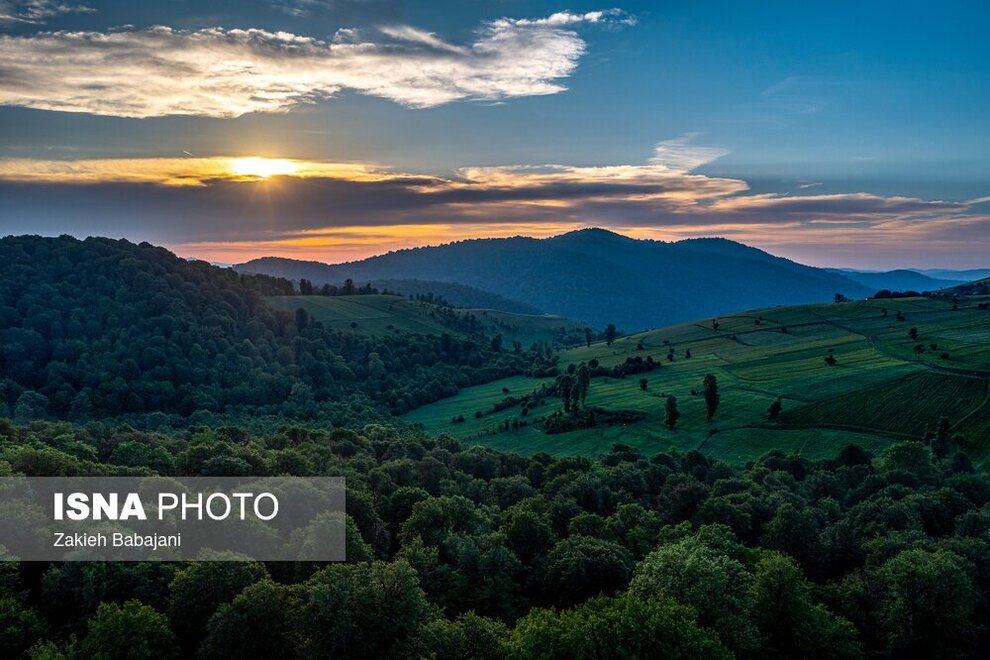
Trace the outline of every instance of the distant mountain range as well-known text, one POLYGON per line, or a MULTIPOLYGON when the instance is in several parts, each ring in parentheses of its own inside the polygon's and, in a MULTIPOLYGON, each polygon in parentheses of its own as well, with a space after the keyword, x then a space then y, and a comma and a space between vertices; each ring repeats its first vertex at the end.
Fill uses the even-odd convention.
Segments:
POLYGON ((334 265, 272 257, 257 259, 235 266, 235 270, 280 276, 295 280, 306 278, 317 284, 342 282, 348 278, 360 283, 384 280, 415 280, 462 284, 539 310, 585 320, 599 328, 613 322, 622 330, 633 331, 759 307, 831 301, 837 292, 852 298, 864 298, 877 290, 843 274, 806 266, 733 241, 722 239, 694 239, 670 243, 632 239, 603 229, 585 229, 546 239, 523 238, 477 239, 437 246, 401 250, 355 262, 334 265))
MULTIPOLYGON (((945 277, 939 278, 921 273, 915 270, 901 269, 883 272, 862 271, 843 269, 827 269, 833 272, 843 275, 875 291, 886 289, 894 291, 933 291, 954 286, 970 281, 969 279, 962 279, 945 277)), ((942 271, 947 273, 951 271, 942 271)))

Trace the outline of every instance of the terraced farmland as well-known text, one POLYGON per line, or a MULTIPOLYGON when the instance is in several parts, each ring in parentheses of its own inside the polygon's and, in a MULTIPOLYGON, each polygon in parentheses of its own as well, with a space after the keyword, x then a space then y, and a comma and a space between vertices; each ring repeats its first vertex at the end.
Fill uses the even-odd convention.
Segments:
POLYGON ((746 462, 774 448, 818 458, 831 455, 851 442, 877 452, 894 439, 919 437, 935 429, 941 416, 950 419, 951 433, 962 435, 978 461, 990 456, 990 404, 987 397, 990 372, 990 311, 977 308, 986 298, 965 298, 955 310, 951 301, 917 298, 756 310, 719 318, 717 330, 709 319, 619 338, 611 347, 602 342, 563 351, 561 365, 596 360, 606 368, 636 356, 650 356, 662 366, 648 373, 622 378, 593 378, 586 404, 612 410, 638 410, 646 414, 644 420, 622 426, 601 426, 550 435, 537 420, 561 408, 560 399, 550 397, 523 413, 518 406, 496 411, 508 396, 521 397, 547 380, 512 378, 464 390, 456 396, 411 412, 404 418, 434 431, 499 449, 523 452, 598 454, 619 442, 648 451, 697 449, 733 462, 746 462), (717 376, 722 399, 712 424, 707 423, 701 382, 708 372, 717 376), (667 394, 676 395, 681 417, 673 432, 664 426, 664 403, 667 394), (777 421, 768 420, 768 408, 779 396, 783 409, 777 421), (640 377, 648 380, 645 391, 640 385, 640 377))

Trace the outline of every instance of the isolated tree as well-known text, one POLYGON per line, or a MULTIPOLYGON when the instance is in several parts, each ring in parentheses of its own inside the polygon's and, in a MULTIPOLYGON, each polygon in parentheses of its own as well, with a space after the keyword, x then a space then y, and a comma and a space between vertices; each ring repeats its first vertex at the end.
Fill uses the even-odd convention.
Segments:
POLYGON ((911 327, 908 332, 908 336, 913 340, 917 340, 918 336, 918 331, 916 327, 911 327))
POLYGON ((680 415, 677 404, 677 398, 673 395, 669 395, 666 400, 665 409, 665 424, 669 430, 674 430, 680 415))
POLYGON ((849 300, 844 294, 840 293, 835 293, 834 297, 834 301, 835 303, 839 303, 848 302, 849 300))
POLYGON ((639 381, 639 386, 642 391, 646 391, 648 388, 648 379, 646 378, 641 378, 639 381))
POLYGON ((572 391, 574 388, 574 379, 570 374, 566 374, 561 376, 558 383, 560 396, 562 400, 563 409, 566 413, 572 410, 572 391))
POLYGON ((584 327, 584 335, 587 348, 591 346, 593 339, 593 330, 589 327, 584 327))
POLYGON ((605 334, 606 334, 606 340, 607 346, 613 345, 617 335, 617 331, 616 327, 614 323, 609 323, 607 326, 605 334))
POLYGON ((587 365, 583 363, 578 367, 575 377, 578 396, 575 397, 575 401, 580 398, 581 405, 584 405, 586 400, 591 379, 590 372, 587 365))
POLYGON ((949 433, 950 429, 950 422, 948 418, 943 416, 939 421, 937 430, 935 435, 931 442, 932 453, 939 459, 945 458, 948 454, 951 448, 951 441, 949 433))
POLYGON ((769 407, 768 412, 768 418, 771 420, 777 420, 782 409, 782 402, 780 397, 779 397, 773 401, 769 407))
POLYGON ((834 366, 837 364, 837 360, 831 353, 827 355, 824 357, 826 364, 830 366, 834 366))
POLYGON ((707 415, 707 422, 711 422, 717 410, 720 400, 720 395, 715 374, 707 374, 704 378, 703 384, 707 415))
POLYGON ((716 319, 712 321, 712 326, 713 330, 718 331, 720 326, 720 322, 716 319))
POLYGON ((685 352, 685 358, 691 358, 692 356, 692 354, 690 348, 687 348, 685 352))

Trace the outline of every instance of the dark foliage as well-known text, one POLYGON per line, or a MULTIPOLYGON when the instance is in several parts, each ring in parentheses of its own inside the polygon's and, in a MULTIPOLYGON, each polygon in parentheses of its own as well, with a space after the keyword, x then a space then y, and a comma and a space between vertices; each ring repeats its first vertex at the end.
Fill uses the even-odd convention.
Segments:
POLYGON ((469 316, 446 308, 436 308, 452 331, 440 337, 405 334, 383 338, 324 327, 301 309, 295 314, 276 311, 266 304, 264 296, 293 293, 291 282, 266 276, 249 275, 181 259, 159 247, 105 239, 10 237, 0 240, 0 404, 22 420, 51 417, 76 421, 123 416, 141 425, 201 423, 220 418, 268 415, 343 424, 384 417, 454 394, 462 387, 531 369, 535 353, 500 351, 469 316))

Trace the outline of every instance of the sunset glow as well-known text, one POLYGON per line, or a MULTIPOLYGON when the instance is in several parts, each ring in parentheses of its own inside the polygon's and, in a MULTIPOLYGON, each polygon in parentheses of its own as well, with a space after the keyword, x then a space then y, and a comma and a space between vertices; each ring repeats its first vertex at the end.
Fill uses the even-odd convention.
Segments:
POLYGON ((295 175, 300 169, 300 165, 293 161, 285 159, 272 159, 259 157, 236 158, 230 161, 230 170, 232 174, 242 177, 265 178, 276 176, 295 175))

